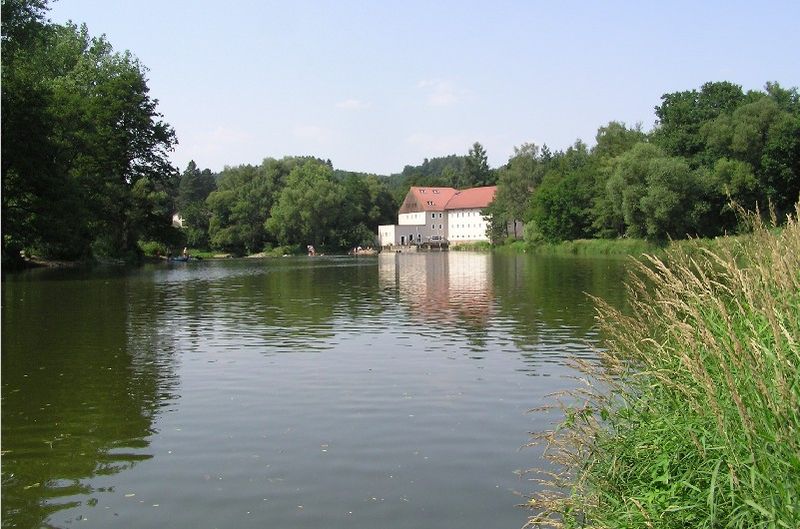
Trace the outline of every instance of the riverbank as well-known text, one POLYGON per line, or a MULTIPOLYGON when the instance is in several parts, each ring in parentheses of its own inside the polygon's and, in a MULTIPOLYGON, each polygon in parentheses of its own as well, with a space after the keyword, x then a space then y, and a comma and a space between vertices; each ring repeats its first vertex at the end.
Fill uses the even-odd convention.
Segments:
POLYGON ((712 250, 692 242, 671 245, 662 257, 643 260, 630 282, 632 315, 628 316, 597 299, 598 319, 607 345, 599 364, 580 364, 588 385, 558 404, 566 419, 554 430, 537 434, 534 442, 547 442, 549 461, 564 471, 556 476, 542 472, 549 489, 569 492, 539 492, 530 501, 532 527, 800 527, 800 345, 800 226, 795 216, 783 230, 774 230, 753 216, 754 235, 718 241, 712 250))

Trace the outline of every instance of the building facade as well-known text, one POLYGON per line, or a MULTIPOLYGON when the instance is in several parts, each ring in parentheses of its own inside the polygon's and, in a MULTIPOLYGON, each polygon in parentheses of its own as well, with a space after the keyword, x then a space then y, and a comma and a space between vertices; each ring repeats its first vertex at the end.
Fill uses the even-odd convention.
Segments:
POLYGON ((402 246, 441 243, 455 244, 490 240, 487 233, 490 219, 482 214, 482 210, 493 201, 497 186, 487 186, 458 191, 450 187, 411 187, 400 208, 397 225, 381 225, 378 230, 379 243, 381 247, 402 246))

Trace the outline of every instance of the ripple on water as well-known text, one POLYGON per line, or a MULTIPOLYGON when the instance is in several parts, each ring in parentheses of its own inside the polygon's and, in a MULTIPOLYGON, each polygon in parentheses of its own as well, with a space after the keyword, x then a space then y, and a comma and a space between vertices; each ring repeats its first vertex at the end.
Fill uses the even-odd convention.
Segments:
POLYGON ((564 273, 569 264, 456 252, 385 259, 299 258, 190 263, 147 267, 128 273, 3 283, 3 518, 21 526, 144 527, 162 527, 166 519, 175 527, 434 527, 520 527, 526 519, 511 491, 529 488, 513 472, 534 465, 538 452, 520 450, 530 430, 547 425, 554 418, 526 415, 550 393, 570 386, 568 357, 594 358, 597 334, 582 292, 606 284, 592 267, 572 271, 560 294, 547 283, 564 273))

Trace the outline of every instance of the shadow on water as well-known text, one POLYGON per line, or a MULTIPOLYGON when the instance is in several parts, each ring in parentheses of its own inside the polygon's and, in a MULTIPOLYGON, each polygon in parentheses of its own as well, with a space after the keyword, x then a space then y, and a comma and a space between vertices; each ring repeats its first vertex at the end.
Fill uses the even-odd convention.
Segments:
POLYGON ((156 413, 174 399, 172 369, 174 346, 153 324, 159 313, 139 310, 142 306, 159 307, 150 288, 132 288, 118 273, 104 274, 98 279, 63 280, 72 276, 60 273, 40 275, 45 281, 29 281, 30 276, 4 282, 2 290, 2 436, 3 440, 2 509, 4 526, 39 527, 56 511, 97 502, 97 495, 106 492, 89 484, 91 477, 116 474, 150 458, 148 447, 156 413))

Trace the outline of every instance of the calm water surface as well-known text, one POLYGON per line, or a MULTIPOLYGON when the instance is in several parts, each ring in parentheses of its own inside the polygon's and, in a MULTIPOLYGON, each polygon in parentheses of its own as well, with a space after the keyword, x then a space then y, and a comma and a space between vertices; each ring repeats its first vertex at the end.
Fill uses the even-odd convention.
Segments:
POLYGON ((564 361, 570 355, 593 356, 591 344, 597 340, 588 292, 621 304, 625 261, 529 257, 452 252, 355 258, 331 257, 164 264, 123 271, 34 271, 5 277, 2 286, 2 522, 4 527, 161 528, 520 528, 527 512, 515 507, 535 485, 517 473, 539 463, 539 450, 525 447, 529 431, 546 427, 554 418, 528 413, 554 391, 574 385, 564 361))

